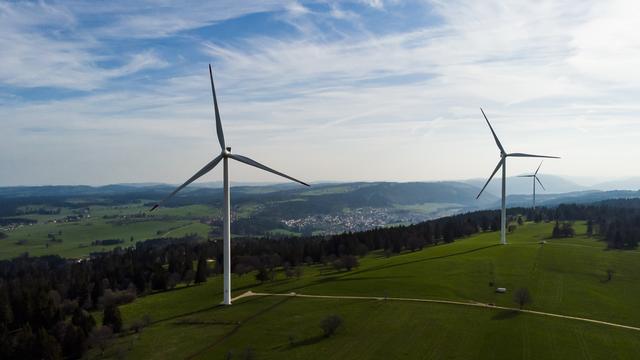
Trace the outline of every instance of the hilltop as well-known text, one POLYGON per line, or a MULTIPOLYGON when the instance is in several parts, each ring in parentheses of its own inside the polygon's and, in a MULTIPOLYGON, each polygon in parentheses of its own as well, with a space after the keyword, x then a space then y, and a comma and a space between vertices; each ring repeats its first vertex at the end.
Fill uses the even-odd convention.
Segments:
POLYGON ((578 320, 500 309, 490 306, 473 306, 479 303, 514 308, 513 293, 517 288, 527 287, 534 301, 527 309, 639 327, 640 317, 634 305, 640 292, 640 253, 636 251, 606 251, 603 243, 584 235, 585 226, 577 226, 578 237, 548 240, 552 225, 527 223, 509 236, 509 246, 499 246, 497 232, 487 232, 454 242, 386 258, 377 252, 362 259, 360 267, 350 272, 336 271, 321 265, 306 266, 301 279, 287 278, 280 272, 275 281, 259 284, 251 275, 233 276, 234 297, 250 291, 265 293, 373 297, 377 299, 252 296, 239 299, 230 307, 219 307, 222 286, 220 276, 213 277, 205 284, 147 296, 121 308, 125 322, 129 324, 147 314, 154 322, 140 334, 118 338, 107 354, 114 356, 122 347, 132 347, 124 352, 134 357, 151 354, 156 358, 220 358, 230 353, 239 357, 250 348, 258 358, 353 358, 357 359, 411 357, 434 358, 536 358, 580 359, 589 354, 589 358, 633 358, 639 331, 578 320), (344 319, 344 326, 332 337, 323 339, 318 323, 329 314, 337 314, 344 319), (470 305, 394 300, 390 298, 450 300, 470 305), (616 269, 614 277, 608 282, 606 272, 610 268, 616 269), (495 293, 497 286, 507 288, 507 294, 495 293))

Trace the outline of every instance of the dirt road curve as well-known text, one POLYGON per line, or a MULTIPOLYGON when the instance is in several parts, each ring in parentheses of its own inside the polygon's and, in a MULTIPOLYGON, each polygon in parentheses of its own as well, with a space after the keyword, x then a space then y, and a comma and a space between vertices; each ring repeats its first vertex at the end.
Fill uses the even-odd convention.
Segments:
POLYGON ((587 322, 620 328, 636 331, 640 331, 639 327, 630 326, 592 319, 565 315, 545 312, 507 307, 490 305, 485 303, 475 302, 469 302, 446 300, 414 298, 381 297, 365 296, 344 296, 322 295, 309 295, 297 293, 256 293, 248 291, 232 299, 234 301, 247 297, 256 296, 279 296, 307 298, 336 299, 348 299, 376 300, 399 301, 422 302, 448 304, 466 306, 481 307, 485 308, 515 311, 545 316, 561 318, 587 322))

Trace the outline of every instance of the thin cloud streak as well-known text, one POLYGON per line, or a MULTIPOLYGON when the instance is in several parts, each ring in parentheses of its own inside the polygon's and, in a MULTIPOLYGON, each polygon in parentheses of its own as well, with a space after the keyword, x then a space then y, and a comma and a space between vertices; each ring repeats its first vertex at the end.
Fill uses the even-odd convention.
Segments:
MULTIPOLYGON (((27 145, 36 139, 56 159, 88 145, 96 162, 108 166, 74 177, 78 182, 101 183, 128 181, 179 181, 201 165, 216 147, 206 63, 213 63, 226 136, 237 151, 309 179, 364 180, 435 180, 480 177, 495 163, 495 148, 477 107, 484 106, 504 144, 509 150, 557 154, 566 160, 545 164, 547 171, 590 175, 594 168, 624 177, 637 171, 626 162, 636 156, 634 136, 640 133, 637 117, 639 88, 634 67, 640 60, 640 44, 634 35, 633 2, 605 2, 545 1, 536 3, 491 1, 480 3, 432 1, 422 10, 440 21, 408 30, 379 32, 364 28, 366 20, 342 3, 332 3, 324 10, 305 2, 284 4, 245 4, 211 16, 197 13, 170 2, 156 10, 168 25, 163 29, 140 4, 129 16, 121 15, 117 2, 111 7, 113 22, 99 28, 94 37, 57 38, 25 30, 57 19, 69 33, 82 24, 82 14, 90 9, 52 10, 54 15, 20 20, 0 40, 15 43, 10 49, 11 71, 0 72, 0 83, 22 87, 49 86, 89 91, 81 96, 51 101, 28 101, 0 109, 0 115, 10 138, 0 145, 0 152, 20 148, 30 155, 29 167, 37 168, 47 161, 62 166, 72 161, 43 159, 27 145), (128 53, 117 66, 104 67, 103 37, 110 37, 167 38, 183 36, 184 32, 257 12, 272 12, 275 19, 298 30, 277 37, 258 32, 230 42, 213 36, 196 38, 192 50, 200 57, 184 66, 173 63, 152 47, 128 53), (132 74, 155 69, 172 70, 126 87, 132 74), (32 51, 41 46, 51 56, 45 60, 32 51), (613 160, 603 148, 627 153, 613 160), (350 21, 358 25, 346 32, 338 25, 350 21), (40 76, 39 69, 49 74, 58 69, 59 78, 40 76)), ((0 183, 29 182, 34 171, 16 167, 17 175, 0 176, 0 183)), ((274 180, 249 169, 240 169, 235 174, 244 180, 274 180)), ((525 160, 511 163, 509 172, 526 172, 532 165, 525 160)), ((371 2, 374 11, 393 13, 394 3, 371 2)), ((0 163, 16 163, 5 154, 0 163)))

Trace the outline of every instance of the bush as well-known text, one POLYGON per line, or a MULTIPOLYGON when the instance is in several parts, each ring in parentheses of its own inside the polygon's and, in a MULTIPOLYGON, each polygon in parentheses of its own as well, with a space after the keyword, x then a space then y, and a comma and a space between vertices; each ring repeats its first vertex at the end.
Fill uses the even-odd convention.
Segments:
POLYGON ((120 291, 114 291, 110 289, 105 289, 104 294, 99 300, 99 303, 104 307, 113 306, 117 306, 133 302, 137 296, 136 289, 133 285, 127 289, 120 291))
POLYGON ((346 256, 342 256, 334 261, 333 265, 336 270, 341 270, 343 269, 347 271, 351 271, 352 269, 357 267, 359 266, 359 262, 356 256, 348 255, 344 255, 346 256))
POLYGON ((343 321, 341 317, 337 315, 329 315, 321 321, 320 326, 323 331, 325 337, 329 337, 333 335, 338 328, 342 325, 343 321))
POLYGON ((575 230, 574 230, 571 222, 563 222, 561 225, 557 220, 552 231, 552 238, 564 238, 573 237, 575 234, 575 230))
POLYGON ((122 318, 119 310, 117 306, 111 305, 104 308, 103 325, 105 326, 109 326, 115 334, 116 333, 120 332, 122 328, 122 318))
POLYGON ((268 269, 265 267, 260 267, 257 272, 255 276, 256 280, 262 283, 263 283, 267 281, 271 281, 275 279, 275 275, 276 275, 275 271, 268 269))

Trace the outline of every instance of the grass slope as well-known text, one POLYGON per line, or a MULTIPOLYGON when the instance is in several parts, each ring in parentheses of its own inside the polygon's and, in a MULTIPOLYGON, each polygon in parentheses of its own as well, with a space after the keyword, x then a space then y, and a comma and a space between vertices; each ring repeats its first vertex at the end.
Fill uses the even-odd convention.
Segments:
MULTIPOLYGON (((230 351, 239 359, 247 348, 252 348, 257 358, 274 359, 361 359, 384 358, 465 359, 619 359, 633 358, 640 350, 640 332, 572 320, 486 308, 379 300, 353 300, 265 297, 251 297, 238 300, 232 307, 219 307, 222 286, 220 277, 213 277, 205 284, 145 297, 121 308, 125 322, 129 323, 148 313, 155 322, 140 334, 119 337, 106 355, 111 356, 123 351, 133 358, 222 358, 230 351), (344 327, 332 338, 324 339, 318 326, 321 319, 330 314, 338 314, 345 319, 344 327)), ((538 243, 551 233, 551 224, 526 224, 508 237, 510 246, 498 246, 498 233, 485 233, 449 244, 387 258, 375 254, 362 259, 360 267, 352 272, 336 272, 319 266, 307 267, 302 278, 295 280, 280 279, 263 285, 256 284, 252 276, 234 277, 234 296, 249 290, 275 293, 296 292, 305 294, 386 296, 477 301, 515 307, 511 292, 519 287, 529 287, 534 301, 528 308, 548 312, 640 326, 640 313, 635 310, 640 293, 640 253, 636 251, 607 251, 602 243, 583 236, 564 240, 548 240, 545 245, 538 243), (509 288, 509 294, 496 294, 488 282, 509 288), (604 281, 607 267, 616 270, 613 281, 604 281)))

